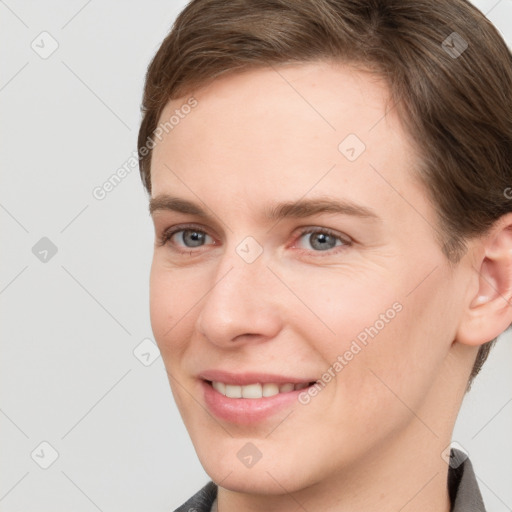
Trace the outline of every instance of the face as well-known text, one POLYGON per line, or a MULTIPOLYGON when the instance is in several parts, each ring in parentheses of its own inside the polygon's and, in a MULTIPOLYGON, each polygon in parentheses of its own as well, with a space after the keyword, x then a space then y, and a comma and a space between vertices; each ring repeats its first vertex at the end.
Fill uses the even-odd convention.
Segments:
POLYGON ((433 436, 417 418, 424 418, 434 430, 439 427, 435 404, 443 398, 439 384, 447 374, 447 360, 460 314, 463 279, 448 263, 436 239, 436 216, 423 185, 415 178, 416 152, 390 106, 387 88, 376 76, 345 66, 316 63, 250 71, 224 77, 186 97, 170 101, 162 115, 162 124, 178 110, 181 118, 156 145, 152 159, 152 202, 156 239, 151 274, 151 324, 168 373, 173 395, 203 466, 214 481, 233 490, 275 494, 302 489, 348 474, 354 475, 369 463, 411 443, 431 442, 433 436))

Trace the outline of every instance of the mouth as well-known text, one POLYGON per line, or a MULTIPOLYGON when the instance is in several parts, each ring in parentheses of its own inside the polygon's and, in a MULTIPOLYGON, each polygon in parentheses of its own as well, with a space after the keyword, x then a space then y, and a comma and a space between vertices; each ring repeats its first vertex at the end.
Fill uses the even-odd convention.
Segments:
POLYGON ((294 391, 299 391, 313 385, 316 381, 295 383, 291 382, 285 383, 268 382, 262 383, 253 383, 245 385, 229 384, 224 382, 205 380, 206 383, 223 396, 233 399, 259 399, 271 397, 281 394, 290 393, 294 391))
POLYGON ((316 383, 317 379, 309 377, 297 377, 278 372, 274 373, 249 371, 235 373, 218 369, 208 369, 197 375, 203 402, 208 410, 216 417, 230 423, 241 425, 250 425, 275 420, 274 416, 282 413, 286 410, 297 406, 302 407, 300 400, 300 394, 307 392, 308 388, 316 383))
POLYGON ((204 372, 200 377, 199 381, 202 391, 204 403, 209 411, 218 418, 230 423, 240 425, 253 425, 275 420, 275 416, 295 407, 303 407, 299 399, 301 393, 307 392, 308 388, 316 384, 317 380, 298 379, 274 374, 249 373, 235 374, 217 371, 204 372))

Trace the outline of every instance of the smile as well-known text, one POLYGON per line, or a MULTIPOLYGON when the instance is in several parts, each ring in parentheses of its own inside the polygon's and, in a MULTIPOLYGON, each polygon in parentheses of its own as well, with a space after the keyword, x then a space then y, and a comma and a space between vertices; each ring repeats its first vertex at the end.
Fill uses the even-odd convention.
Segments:
POLYGON ((217 392, 229 398, 260 399, 264 397, 271 397, 280 394, 300 390, 306 388, 313 383, 285 383, 281 384, 275 383, 256 383, 245 385, 228 384, 217 381, 208 381, 217 392))

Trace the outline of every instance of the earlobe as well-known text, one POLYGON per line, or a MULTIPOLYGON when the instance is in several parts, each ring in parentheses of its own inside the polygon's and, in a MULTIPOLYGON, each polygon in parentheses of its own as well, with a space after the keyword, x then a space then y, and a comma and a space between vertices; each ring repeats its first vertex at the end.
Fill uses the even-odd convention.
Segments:
POLYGON ((484 236, 477 240, 475 245, 478 249, 479 258, 474 265, 475 279, 477 283, 468 299, 465 313, 460 323, 456 338, 458 342, 468 345, 475 346, 481 345, 495 338, 508 328, 512 321, 512 214, 507 214, 499 219, 484 236))

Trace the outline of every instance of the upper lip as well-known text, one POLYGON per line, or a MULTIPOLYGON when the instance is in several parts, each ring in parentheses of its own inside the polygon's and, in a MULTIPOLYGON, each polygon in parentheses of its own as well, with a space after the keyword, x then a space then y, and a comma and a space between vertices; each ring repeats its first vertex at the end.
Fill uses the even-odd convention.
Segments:
POLYGON ((199 378, 208 381, 220 382, 232 385, 246 385, 258 383, 274 383, 279 384, 292 383, 294 384, 316 382, 316 378, 300 378, 268 373, 251 372, 235 373, 219 370, 207 370, 200 373, 199 378))

